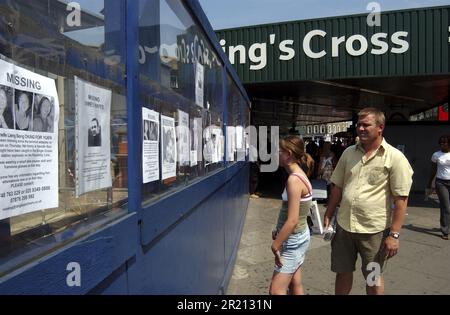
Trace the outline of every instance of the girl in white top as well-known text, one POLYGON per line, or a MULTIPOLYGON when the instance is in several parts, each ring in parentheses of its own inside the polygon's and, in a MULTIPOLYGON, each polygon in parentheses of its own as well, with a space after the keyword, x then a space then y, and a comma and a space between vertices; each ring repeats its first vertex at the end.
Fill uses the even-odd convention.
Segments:
POLYGON ((431 172, 428 184, 427 195, 431 190, 432 182, 434 177, 436 176, 435 187, 439 199, 441 212, 440 215, 440 225, 443 239, 447 240, 449 239, 448 235, 450 231, 450 136, 444 135, 439 138, 439 143, 441 150, 434 153, 431 159, 432 163, 431 172))

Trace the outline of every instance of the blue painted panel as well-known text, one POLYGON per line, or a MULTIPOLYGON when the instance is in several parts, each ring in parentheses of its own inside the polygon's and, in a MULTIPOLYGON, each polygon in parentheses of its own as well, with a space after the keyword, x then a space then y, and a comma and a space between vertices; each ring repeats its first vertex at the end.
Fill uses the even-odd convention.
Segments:
POLYGON ((243 164, 237 163, 235 165, 218 173, 206 178, 201 181, 173 194, 168 196, 160 201, 143 210, 142 219, 142 245, 147 245, 170 226, 179 220, 193 209, 200 203, 207 198, 223 185, 241 168, 243 164))
POLYGON ((142 274, 145 278, 143 292, 150 294, 213 294, 217 292, 225 270, 223 246, 224 242, 223 224, 221 220, 222 206, 216 202, 216 198, 226 193, 225 186, 206 202, 197 207, 193 212, 156 243, 145 255, 143 261, 144 268, 142 274))
POLYGON ((101 294, 106 295, 123 295, 128 294, 127 264, 124 264, 115 271, 103 281, 87 294, 93 295, 97 295, 101 294))
POLYGON ((248 205, 249 198, 248 191, 248 175, 249 169, 248 165, 240 171, 239 175, 234 178, 230 185, 237 187, 236 195, 229 194, 227 197, 231 200, 235 199, 235 204, 229 208, 227 207, 224 212, 225 238, 225 253, 226 265, 225 272, 221 286, 221 291, 225 293, 232 274, 236 258, 242 232, 245 221, 245 216, 248 205))
MULTIPOLYGON (((161 230, 161 234, 137 254, 135 262, 129 265, 128 275, 131 294, 219 294, 223 283, 228 283, 230 275, 230 262, 234 262, 235 257, 242 226, 242 221, 236 222, 229 233, 225 232, 227 211, 237 212, 236 218, 243 218, 246 208, 234 208, 243 204, 248 196, 244 191, 237 192, 241 197, 229 197, 239 190, 244 189, 245 185, 239 184, 232 188, 233 182, 239 183, 244 179, 248 182, 246 173, 248 169, 245 164, 237 164, 212 176, 221 181, 218 189, 214 191, 212 187, 203 188, 205 193, 215 191, 211 194, 206 194, 205 198, 196 200, 194 207, 190 208, 184 203, 183 211, 185 215, 168 227, 161 230), (225 253, 225 244, 230 244, 230 248, 235 249, 228 251, 229 258, 225 253)), ((143 220, 151 220, 150 216, 145 215, 143 220)), ((146 221, 143 225, 150 225, 153 221, 146 221)), ((194 185, 195 189, 200 190, 200 185, 194 185)), ((154 207, 162 207, 161 202, 154 207)), ((171 209, 165 209, 167 214, 171 209)))
POLYGON ((138 239, 136 214, 132 214, 105 227, 92 235, 83 238, 21 269, 3 278, 0 284, 0 294, 84 294, 88 292, 110 275, 134 255, 137 250, 138 239), (81 269, 81 287, 67 287, 66 278, 70 271, 65 270, 70 262, 78 262, 81 269))
POLYGON ((224 215, 225 233, 225 257, 230 259, 236 243, 239 243, 240 229, 240 224, 243 220, 243 217, 247 208, 243 206, 245 199, 248 199, 248 188, 245 191, 245 184, 246 182, 248 187, 248 168, 245 168, 231 181, 227 197, 229 206, 225 210, 224 215))

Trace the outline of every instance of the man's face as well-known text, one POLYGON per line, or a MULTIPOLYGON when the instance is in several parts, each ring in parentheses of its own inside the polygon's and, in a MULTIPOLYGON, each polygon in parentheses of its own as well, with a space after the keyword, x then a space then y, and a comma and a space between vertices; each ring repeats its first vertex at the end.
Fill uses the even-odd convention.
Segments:
POLYGON ((357 133, 362 144, 367 144, 376 141, 379 136, 381 136, 384 126, 382 125, 377 125, 374 115, 371 114, 366 116, 360 117, 357 124, 357 133))
POLYGON ((92 121, 91 124, 91 128, 90 128, 93 135, 97 135, 99 131, 99 129, 96 121, 92 121))

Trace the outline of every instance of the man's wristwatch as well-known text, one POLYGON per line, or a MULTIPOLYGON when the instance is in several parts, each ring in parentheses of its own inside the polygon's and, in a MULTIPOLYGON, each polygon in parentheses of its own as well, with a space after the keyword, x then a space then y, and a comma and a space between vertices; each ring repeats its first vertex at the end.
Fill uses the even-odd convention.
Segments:
POLYGON ((390 236, 395 239, 398 240, 400 236, 400 233, 399 232, 395 232, 391 231, 389 234, 389 236, 390 236))

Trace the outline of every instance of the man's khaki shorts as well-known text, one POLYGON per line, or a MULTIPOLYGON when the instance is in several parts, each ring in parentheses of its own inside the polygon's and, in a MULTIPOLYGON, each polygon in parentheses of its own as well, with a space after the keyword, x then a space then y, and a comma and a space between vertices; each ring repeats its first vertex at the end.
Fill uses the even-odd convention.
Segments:
POLYGON ((343 273, 354 272, 358 253, 360 254, 362 261, 361 269, 365 279, 366 279, 369 274, 376 270, 376 265, 371 263, 377 263, 379 267, 378 271, 383 272, 386 264, 386 260, 384 252, 380 252, 385 239, 388 235, 389 229, 378 233, 372 234, 351 233, 343 229, 337 224, 337 231, 331 243, 332 252, 331 253, 331 271, 338 273, 343 273))

